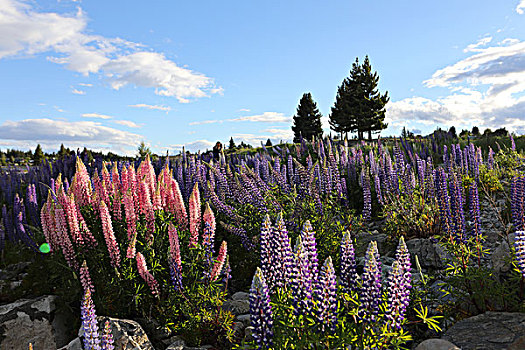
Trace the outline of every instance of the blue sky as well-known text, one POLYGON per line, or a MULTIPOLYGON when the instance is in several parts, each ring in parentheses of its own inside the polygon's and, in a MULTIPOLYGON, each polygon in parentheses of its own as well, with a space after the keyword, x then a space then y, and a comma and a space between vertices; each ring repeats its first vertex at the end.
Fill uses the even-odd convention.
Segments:
POLYGON ((39 142, 46 151, 55 151, 62 143, 71 148, 83 147, 132 155, 142 139, 157 153, 177 153, 183 145, 192 150, 211 148, 215 141, 227 142, 232 135, 237 143, 243 141, 256 145, 269 138, 276 142, 292 139, 291 120, 303 92, 311 92, 322 113, 325 131, 329 133, 328 118, 338 86, 347 75, 355 58, 369 55, 373 68, 380 74, 380 91, 388 90, 391 100, 387 107, 388 128, 381 135, 398 135, 403 125, 416 132, 427 133, 439 126, 506 128, 520 134, 525 132, 525 0, 503 1, 326 1, 156 1, 148 3, 135 1, 0 0, 0 148, 33 149, 39 142))

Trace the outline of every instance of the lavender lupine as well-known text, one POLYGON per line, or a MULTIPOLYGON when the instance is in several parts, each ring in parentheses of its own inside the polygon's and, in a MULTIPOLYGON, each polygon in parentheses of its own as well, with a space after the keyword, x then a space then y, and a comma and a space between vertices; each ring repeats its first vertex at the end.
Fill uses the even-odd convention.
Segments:
POLYGON ((472 224, 471 232, 473 237, 478 237, 481 233, 480 212, 479 199, 477 183, 475 180, 469 187, 469 211, 470 217, 472 224))
POLYGON ((516 231, 514 244, 515 248, 517 265, 524 279, 525 277, 525 231, 516 231))
POLYGON ((371 219, 372 209, 371 193, 370 186, 370 180, 368 174, 365 170, 365 168, 363 168, 361 175, 362 186, 363 190, 363 209, 362 213, 363 217, 363 220, 367 222, 371 219))
POLYGON ((308 219, 303 226, 301 233, 301 241, 304 247, 308 260, 308 270, 310 275, 309 279, 316 280, 318 275, 318 259, 316 243, 315 237, 315 233, 308 219))
POLYGON ((387 281, 387 291, 388 295, 386 311, 385 314, 388 327, 401 329, 401 324, 405 317, 406 307, 408 306, 409 300, 407 291, 408 289, 405 283, 405 279, 403 276, 403 269, 397 259, 393 264, 390 274, 387 281))
POLYGON ((331 257, 328 257, 322 267, 319 275, 319 279, 315 293, 316 307, 316 313, 319 325, 322 331, 327 331, 334 332, 337 321, 336 279, 335 273, 331 257))
POLYGON ((260 235, 260 247, 261 269, 268 287, 270 291, 275 287, 276 278, 277 278, 278 269, 274 263, 274 259, 275 253, 279 250, 275 250, 274 241, 272 238, 273 234, 270 217, 267 214, 262 224, 260 235))
POLYGON ((83 340, 84 345, 84 349, 88 350, 101 350, 97 323, 96 318, 96 313, 94 304, 91 297, 91 289, 86 289, 84 293, 84 298, 83 302, 81 306, 81 311, 82 327, 84 331, 83 340))
POLYGON ((356 270, 355 258, 355 254, 351 236, 350 232, 345 232, 342 240, 341 247, 341 273, 340 277, 342 286, 345 293, 349 293, 355 290, 357 285, 358 276, 356 270))
POLYGON ((311 274, 309 260, 307 252, 302 242, 301 237, 298 237, 294 248, 294 262, 292 270, 292 281, 290 285, 294 302, 294 313, 297 315, 309 315, 312 308, 312 301, 313 285, 314 281, 311 274))
POLYGON ((101 348, 104 350, 114 350, 115 348, 114 343, 111 326, 109 320, 106 320, 104 327, 101 344, 101 348))
POLYGON ((280 275, 281 279, 279 282, 280 285, 289 284, 293 276, 292 275, 293 253, 291 248, 290 239, 288 235, 288 231, 285 224, 282 214, 279 214, 274 229, 273 227, 274 233, 279 244, 279 249, 280 269, 281 267, 280 275))
POLYGON ((375 321, 379 311, 379 303, 381 296, 381 271, 380 271, 373 246, 375 242, 371 242, 366 253, 366 258, 363 275, 362 276, 362 286, 359 298, 361 305, 361 309, 359 314, 361 318, 368 322, 373 322, 375 321))
POLYGON ((269 291, 262 272, 258 267, 253 278, 250 290, 250 319, 253 330, 252 334, 258 349, 268 349, 272 347, 273 343, 273 324, 272 309, 270 303, 269 291))

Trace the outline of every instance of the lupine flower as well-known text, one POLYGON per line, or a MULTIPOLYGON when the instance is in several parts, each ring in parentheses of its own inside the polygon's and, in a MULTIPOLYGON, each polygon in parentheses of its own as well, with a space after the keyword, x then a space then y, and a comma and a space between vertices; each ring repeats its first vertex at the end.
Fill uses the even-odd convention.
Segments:
POLYGON ((72 194, 69 196, 65 196, 65 201, 66 203, 65 210, 67 214, 68 223, 72 238, 76 245, 84 245, 84 240, 81 234, 77 216, 77 210, 75 202, 72 194))
POLYGON ((104 350, 115 350, 113 336, 112 331, 109 320, 106 320, 102 337, 101 348, 104 350))
POLYGON ((100 216, 102 223, 102 227, 106 243, 109 253, 111 260, 112 265, 115 267, 120 267, 120 251, 113 230, 113 228, 109 211, 105 203, 101 200, 99 207, 100 216))
POLYGON ((243 228, 227 224, 221 221, 220 223, 223 228, 228 232, 233 234, 237 236, 241 239, 241 243, 245 249, 249 250, 253 249, 254 245, 253 243, 247 235, 247 233, 243 228))
POLYGON ((128 239, 131 239, 135 235, 136 231, 136 223, 137 219, 134 205, 133 201, 133 197, 130 191, 124 192, 123 200, 124 210, 127 227, 127 231, 128 239))
POLYGON ((91 294, 93 294, 95 290, 89 272, 86 261, 84 260, 80 269, 80 280, 84 291, 85 291, 89 289, 91 294))
POLYGON ((96 313, 94 304, 91 298, 91 293, 90 289, 86 289, 84 293, 84 300, 81 307, 81 313, 82 325, 84 332, 84 349, 95 350, 100 350, 100 344, 97 321, 96 320, 96 313))
POLYGON ((470 218, 472 222, 472 236, 477 237, 481 234, 480 213, 479 200, 477 182, 474 180, 469 189, 469 205, 470 203, 469 210, 470 218))
POLYGON ((136 255, 137 266, 139 274, 145 281, 148 285, 151 290, 153 295, 158 295, 159 293, 159 285, 158 283, 153 276, 148 270, 144 256, 139 252, 136 255))
POLYGON ((91 182, 89 175, 85 166, 83 162, 77 156, 76 163, 76 171, 71 185, 78 206, 82 206, 91 204, 92 189, 91 182))
POLYGON ((223 241, 219 250, 219 251, 215 265, 214 265, 210 275, 210 280, 212 281, 216 280, 223 268, 227 255, 227 246, 226 241, 223 241))
POLYGON ((371 198, 370 181, 367 172, 365 172, 365 168, 364 167, 361 174, 361 178, 363 190, 363 210, 362 214, 363 216, 363 220, 366 222, 370 220, 372 212, 372 205, 371 198))
POLYGON ((356 270, 355 258, 355 254, 351 236, 350 232, 345 232, 341 245, 341 284, 343 288, 344 292, 349 293, 356 289, 358 277, 356 270))
POLYGON ((294 262, 292 270, 292 276, 293 276, 291 284, 290 284, 294 301, 294 313, 297 315, 309 315, 312 308, 312 303, 313 283, 311 271, 309 270, 310 266, 308 255, 302 242, 300 237, 298 237, 294 249, 294 262))
POLYGON ((76 255, 74 251, 73 246, 69 237, 67 229, 67 222, 66 215, 63 208, 57 207, 55 210, 55 218, 57 233, 57 239, 59 243, 62 248, 63 253, 68 265, 76 270, 79 268, 78 263, 76 259, 76 255))
POLYGON ((261 269, 268 286, 269 290, 272 290, 274 286, 278 269, 274 262, 274 256, 280 250, 274 248, 274 243, 272 239, 273 231, 272 233, 271 221, 269 215, 266 215, 264 220, 262 224, 260 235, 260 247, 261 269))
POLYGON ((328 257, 321 269, 315 295, 317 309, 316 312, 318 322, 323 332, 329 330, 332 332, 335 330, 337 319, 336 280, 335 272, 333 266, 331 257, 328 257))
POLYGON ((208 241, 213 242, 214 234, 215 236, 216 225, 215 216, 208 203, 206 203, 206 207, 202 218, 204 223, 209 225, 209 232, 205 232, 205 237, 203 237, 203 241, 208 241))
POLYGON ((409 302, 409 294, 408 290, 409 286, 406 285, 404 276, 403 275, 403 269, 397 259, 393 264, 391 273, 389 275, 387 284, 388 288, 388 299, 386 313, 387 324, 391 327, 401 329, 401 324, 405 317, 406 308, 409 302))
POLYGON ((199 236, 199 230, 201 219, 201 209, 200 196, 198 188, 198 184, 195 185, 189 199, 189 208, 190 230, 190 244, 189 242, 190 247, 194 247, 197 245, 199 236))
POLYGON ((310 277, 312 280, 316 280, 318 275, 318 260, 316 244, 315 237, 315 232, 312 227, 309 221, 306 221, 301 232, 301 240, 308 258, 308 270, 310 274, 310 277))
POLYGON ((253 337, 257 344, 257 349, 268 349, 272 347, 273 343, 273 326, 272 309, 270 303, 268 288, 265 281, 264 276, 260 268, 257 268, 255 275, 254 275, 250 291, 250 318, 253 329, 253 337))
POLYGON ((126 258, 130 259, 134 259, 136 254, 136 247, 137 233, 135 230, 135 232, 129 243, 126 253, 126 258))
POLYGON ((280 213, 277 219, 276 225, 273 229, 274 235, 278 243, 279 251, 275 253, 277 257, 278 255, 280 270, 278 283, 279 287, 285 284, 289 284, 293 276, 292 271, 294 260, 293 253, 291 248, 290 239, 288 235, 288 231, 285 224, 282 214, 280 213))
POLYGON ((381 297, 381 272, 378 266, 372 243, 376 242, 371 242, 367 251, 365 264, 364 268, 364 272, 362 276, 362 286, 360 294, 361 309, 359 314, 361 318, 368 322, 375 322, 379 309, 379 301, 381 297))
POLYGON ((525 231, 516 231, 514 244, 515 248, 517 265, 523 276, 525 279, 525 231))

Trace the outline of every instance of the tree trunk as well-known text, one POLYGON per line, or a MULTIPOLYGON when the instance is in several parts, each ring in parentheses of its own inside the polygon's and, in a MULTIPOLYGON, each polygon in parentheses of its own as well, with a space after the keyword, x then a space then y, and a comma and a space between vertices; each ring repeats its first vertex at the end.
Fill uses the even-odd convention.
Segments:
POLYGON ((368 130, 368 140, 371 141, 372 141, 372 134, 371 130, 368 130))

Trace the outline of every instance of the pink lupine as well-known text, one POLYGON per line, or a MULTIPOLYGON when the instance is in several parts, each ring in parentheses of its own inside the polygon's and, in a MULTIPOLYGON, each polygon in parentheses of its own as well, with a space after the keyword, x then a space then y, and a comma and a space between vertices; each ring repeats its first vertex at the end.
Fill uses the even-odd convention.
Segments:
POLYGON ((182 266, 180 248, 179 241, 177 231, 175 227, 171 222, 169 225, 168 231, 170 248, 170 257, 177 265, 180 271, 182 268, 182 266))
POLYGON ((116 219, 121 220, 122 218, 122 210, 121 195, 118 191, 113 194, 113 196, 112 211, 113 215, 116 219))
POLYGON ((150 194, 145 181, 141 181, 138 185, 138 207, 140 214, 145 215, 148 207, 152 206, 151 201, 150 194))
POLYGON ((139 252, 136 255, 137 266, 139 273, 139 274, 145 281, 148 285, 151 290, 153 295, 158 295, 159 293, 159 285, 157 281, 155 280, 153 276, 148 270, 144 256, 139 252))
POLYGON ((92 294, 93 294, 95 290, 90 275, 87 265, 86 261, 84 260, 81 267, 80 268, 80 279, 84 292, 85 292, 89 289, 91 293, 92 294))
POLYGON ((90 179, 86 168, 83 162, 77 156, 76 165, 76 170, 71 186, 70 186, 73 190, 75 197, 78 206, 82 206, 91 204, 92 188, 90 179))
POLYGON ((210 237, 205 237, 208 239, 213 240, 215 232, 216 226, 215 216, 208 203, 206 203, 206 207, 204 212, 203 215, 203 222, 209 224, 210 228, 210 237))
POLYGON ((50 247, 50 252, 52 252, 57 249, 58 249, 59 245, 56 238, 56 232, 54 216, 51 210, 50 203, 48 199, 48 202, 44 203, 40 212, 41 218, 41 222, 44 236, 46 240, 50 247))
POLYGON ((95 188, 95 191, 97 200, 99 200, 110 203, 109 202, 109 198, 108 193, 102 179, 99 177, 97 172, 95 171, 94 175, 93 176, 93 184, 95 188))
MULTIPOLYGON (((119 192, 121 188, 121 184, 118 170, 117 165, 117 163, 115 162, 112 168, 111 174, 112 180, 112 191, 113 195, 114 195, 119 192)), ((123 171, 125 168, 124 166, 123 171)))
POLYGON ((227 253, 227 245, 226 241, 223 241, 221 245, 215 265, 214 265, 211 273, 210 280, 213 281, 217 279, 219 275, 223 268, 226 259, 227 253))
POLYGON ((103 162, 103 164, 101 172, 102 182, 105 188, 108 193, 112 193, 112 183, 111 178, 106 166, 106 162, 103 162))
POLYGON ((135 230, 135 232, 129 243, 126 255, 126 258, 131 259, 135 258, 136 252, 136 243, 137 233, 135 230))
POLYGON ((154 193, 156 185, 156 179, 154 169, 151 163, 150 158, 148 153, 145 160, 141 162, 137 171, 137 175, 138 179, 145 181, 148 186, 148 191, 149 189, 150 194, 154 193))
POLYGON ((133 201, 133 197, 130 191, 127 191, 124 195, 123 199, 127 229, 128 239, 132 238, 136 232, 136 226, 137 218, 133 201))
POLYGON ((57 236, 60 246, 62 247, 62 251, 67 262, 70 267, 76 270, 79 268, 75 253, 68 232, 67 227, 67 223, 66 214, 63 208, 59 207, 55 207, 55 219, 57 231, 58 235, 57 236))
POLYGON ((114 267, 120 267, 120 253, 118 245, 113 230, 110 214, 108 209, 104 201, 100 201, 99 207, 100 215, 102 223, 102 227, 106 243, 110 256, 111 262, 114 267))
POLYGON ((133 199, 135 203, 138 201, 138 194, 137 192, 138 186, 136 174, 134 167, 130 164, 127 171, 127 176, 128 176, 127 180, 128 186, 127 190, 129 189, 133 195, 133 199))
POLYGON ((121 175, 120 190, 123 194, 124 193, 129 189, 128 175, 128 171, 126 166, 123 166, 122 168, 121 175))
POLYGON ((199 232, 201 217, 201 209, 200 196, 198 188, 198 184, 195 185, 189 199, 189 207, 190 225, 189 230, 190 228, 190 240, 189 245, 193 247, 197 245, 199 236, 199 232))
POLYGON ((98 243, 89 229, 82 215, 78 206, 76 206, 76 210, 77 220, 78 221, 80 230, 83 237, 83 240, 89 242, 89 244, 95 247, 99 244, 98 243))
POLYGON ((76 245, 84 245, 84 240, 81 234, 77 216, 77 210, 75 202, 72 194, 68 196, 65 196, 65 200, 66 204, 65 208, 67 215, 68 223, 72 238, 76 245))
POLYGON ((157 184, 157 188, 155 190, 152 195, 152 201, 153 209, 156 210, 161 210, 163 206, 162 205, 161 191, 159 187, 159 184, 157 184))
POLYGON ((186 226, 188 222, 188 217, 186 209, 182 195, 179 185, 177 181, 172 181, 171 185, 171 189, 173 197, 173 201, 174 201, 173 205, 175 212, 175 217, 180 226, 186 226))

